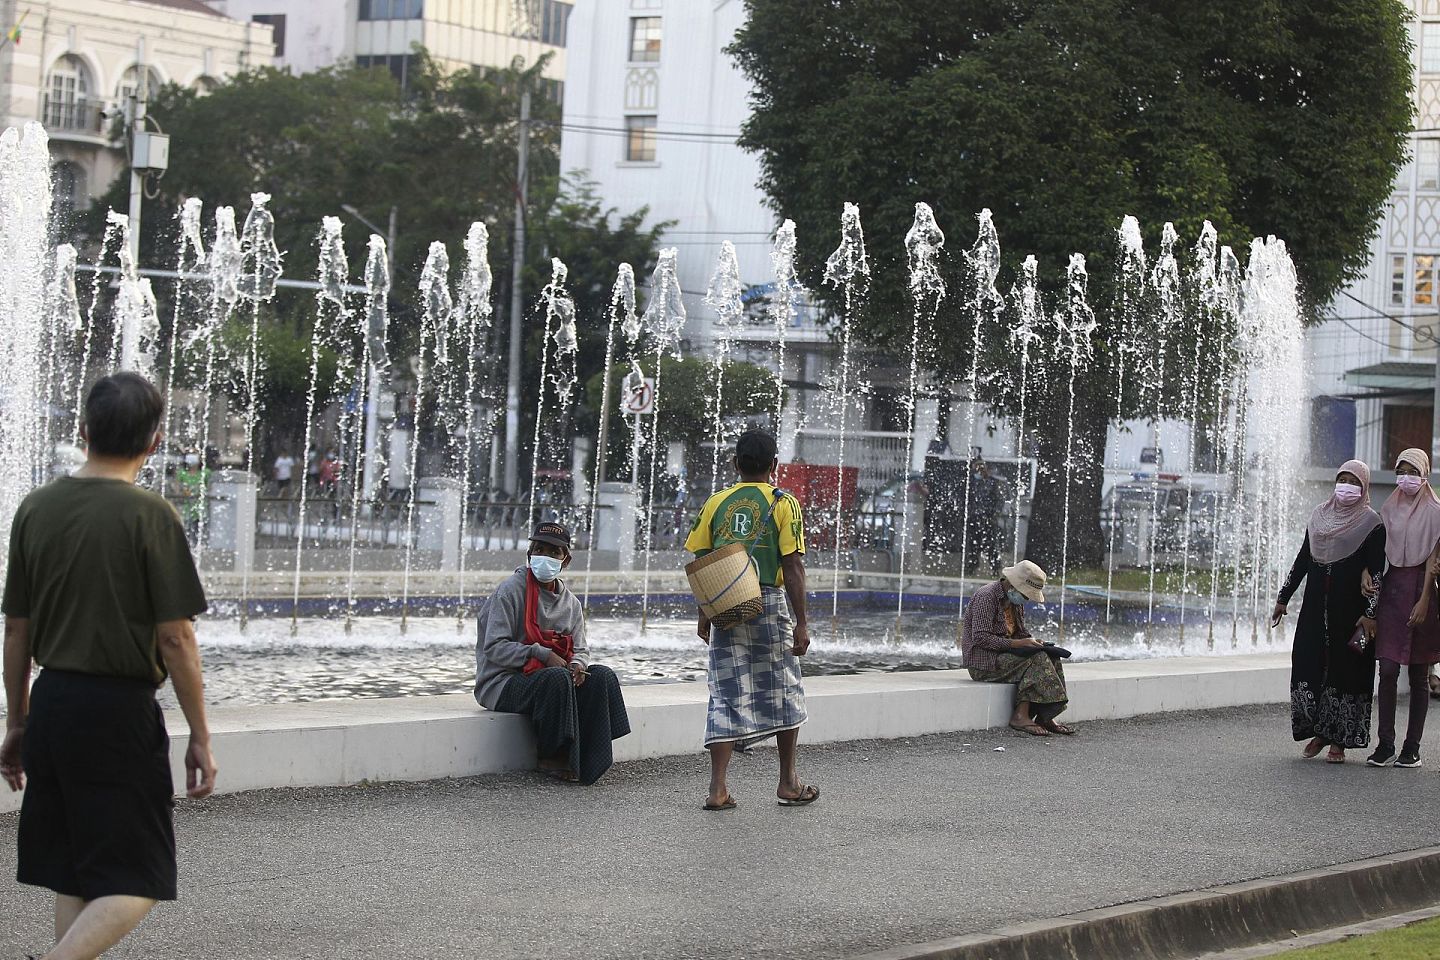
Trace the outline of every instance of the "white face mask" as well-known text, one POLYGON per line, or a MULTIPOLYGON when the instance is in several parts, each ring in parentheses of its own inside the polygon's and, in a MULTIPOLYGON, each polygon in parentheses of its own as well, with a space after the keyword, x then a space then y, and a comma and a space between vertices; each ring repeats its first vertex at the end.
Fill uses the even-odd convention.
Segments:
POLYGON ((1425 479, 1417 475, 1401 475, 1397 477, 1397 484, 1401 490, 1408 494, 1412 495, 1418 493, 1424 484, 1425 479))
POLYGON ((1363 492, 1360 486, 1353 484, 1337 482, 1335 486, 1335 498, 1343 505, 1353 505, 1360 500, 1363 492))
POLYGON ((542 583, 549 583, 557 579, 563 568, 563 564, 561 560, 541 555, 534 555, 529 558, 529 568, 537 580, 542 583))

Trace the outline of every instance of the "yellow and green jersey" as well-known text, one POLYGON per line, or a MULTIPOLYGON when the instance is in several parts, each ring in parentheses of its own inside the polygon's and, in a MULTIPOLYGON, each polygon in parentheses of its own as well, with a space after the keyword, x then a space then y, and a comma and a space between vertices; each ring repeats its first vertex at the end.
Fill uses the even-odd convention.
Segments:
MULTIPOLYGON (((698 556, 733 543, 755 544, 758 528, 776 495, 776 488, 770 483, 745 483, 734 485, 713 495, 707 500, 693 525, 684 547, 698 556)), ((776 504, 764 533, 753 553, 762 585, 783 586, 780 558, 793 553, 805 554, 801 505, 791 496, 785 493, 776 504)))

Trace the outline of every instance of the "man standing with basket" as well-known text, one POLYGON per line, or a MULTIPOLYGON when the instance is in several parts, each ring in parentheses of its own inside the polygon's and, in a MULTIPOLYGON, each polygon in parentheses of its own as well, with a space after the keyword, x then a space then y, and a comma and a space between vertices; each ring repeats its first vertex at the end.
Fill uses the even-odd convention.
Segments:
POLYGON ((697 633, 709 646, 709 693, 705 745, 711 754, 712 774, 705 810, 728 810, 737 806, 726 785, 727 769, 735 748, 776 736, 780 761, 778 801, 781 806, 804 806, 819 798, 819 788, 801 783, 796 770, 797 733, 807 718, 799 658, 809 647, 805 583, 803 519, 799 502, 770 483, 778 464, 776 441, 770 434, 752 429, 738 439, 734 462, 741 482, 709 497, 694 524, 684 547, 699 558, 685 568, 700 606, 697 633))

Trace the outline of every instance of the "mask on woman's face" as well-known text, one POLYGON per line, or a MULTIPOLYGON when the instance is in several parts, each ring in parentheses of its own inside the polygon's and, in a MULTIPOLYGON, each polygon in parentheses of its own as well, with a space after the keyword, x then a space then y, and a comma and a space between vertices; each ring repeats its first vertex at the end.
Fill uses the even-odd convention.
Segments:
POLYGON ((1026 598, 1019 591, 1012 588, 1007 588, 1006 593, 1007 598, 1012 605, 1023 607, 1026 598))
POLYGON ((537 580, 542 583, 549 583, 555 580, 561 573, 563 565, 561 560, 543 555, 532 555, 529 559, 529 568, 537 580))
POLYGON ((1418 493, 1426 481, 1418 475, 1401 475, 1397 477, 1397 485, 1404 492, 1411 495, 1418 493))
POLYGON ((1357 503, 1361 498, 1362 494, 1362 490, 1360 486, 1353 484, 1341 482, 1337 482, 1335 486, 1335 497, 1340 503, 1348 506, 1357 503))

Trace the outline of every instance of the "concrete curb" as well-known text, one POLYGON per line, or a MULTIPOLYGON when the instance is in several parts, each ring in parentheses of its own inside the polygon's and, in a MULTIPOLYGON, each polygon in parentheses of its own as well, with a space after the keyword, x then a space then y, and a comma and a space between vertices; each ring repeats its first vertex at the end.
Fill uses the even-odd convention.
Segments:
POLYGON ((1440 846, 1301 873, 1223 886, 1131 904, 1087 911, 1064 917, 1008 926, 988 932, 866 954, 857 960, 1106 960, 1123 956, 1135 960, 1184 960, 1208 953, 1288 939, 1303 934, 1414 910, 1440 901, 1440 846))
MULTIPOLYGON (((306 703, 220 707, 210 710, 212 745, 219 768, 217 793, 281 787, 340 786, 367 781, 413 781, 532 769, 535 755, 530 723, 522 716, 485 712, 468 694, 409 698, 313 701, 306 703)), ((801 740, 811 743, 896 738, 1003 727, 1013 706, 1013 686, 974 682, 961 670, 809 677, 805 682, 809 715, 801 740)), ((1071 701, 1065 720, 1082 721, 1125 718, 1148 714, 1288 701, 1289 656, 1283 653, 1078 663, 1065 668, 1071 701)), ((701 753, 708 691, 705 683, 634 684, 623 688, 633 733, 615 743, 616 761, 701 753)), ((166 715, 172 735, 171 758, 177 787, 184 784, 185 723, 177 712, 166 715)), ((19 809, 21 793, 0 792, 0 812, 19 809)))

